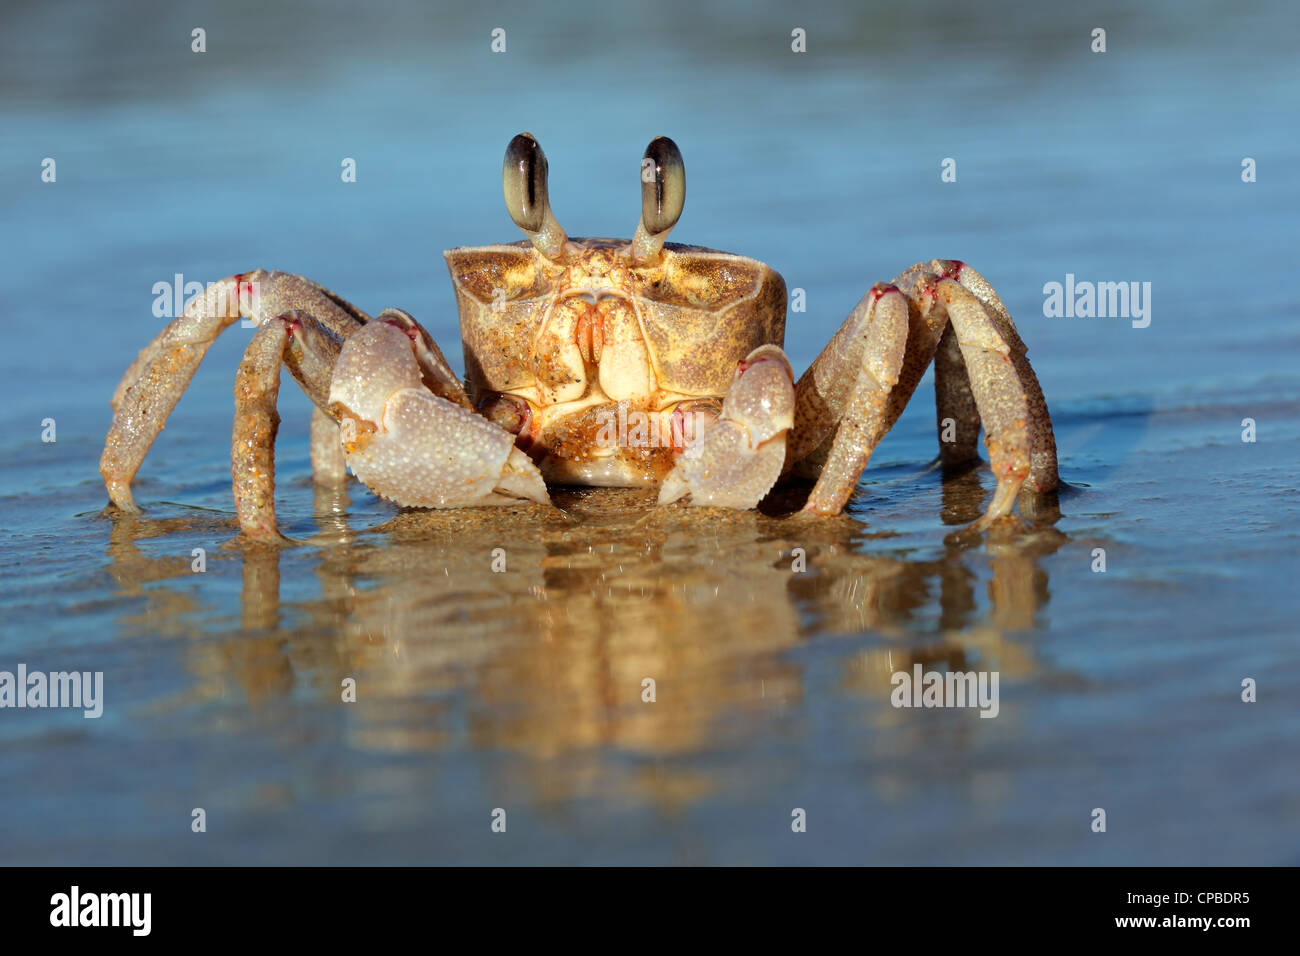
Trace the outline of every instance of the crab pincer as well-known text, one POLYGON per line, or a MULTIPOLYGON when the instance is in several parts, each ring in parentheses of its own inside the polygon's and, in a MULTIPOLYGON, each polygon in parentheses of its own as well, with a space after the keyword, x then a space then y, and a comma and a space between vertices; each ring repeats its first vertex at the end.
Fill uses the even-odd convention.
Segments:
POLYGON ((329 395, 330 408, 338 417, 345 458, 353 473, 376 493, 401 505, 436 508, 519 503, 521 499, 549 503, 544 481, 535 464, 514 445, 514 435, 472 411, 429 390, 415 351, 415 342, 405 328, 382 317, 356 332, 344 345, 336 365, 329 395))
POLYGON ((745 509, 754 507, 775 485, 785 463, 786 436, 794 422, 795 399, 791 366, 783 351, 775 345, 764 345, 752 351, 738 366, 732 383, 726 393, 718 419, 698 439, 687 446, 661 486, 658 503, 668 504, 690 494, 691 504, 745 509))

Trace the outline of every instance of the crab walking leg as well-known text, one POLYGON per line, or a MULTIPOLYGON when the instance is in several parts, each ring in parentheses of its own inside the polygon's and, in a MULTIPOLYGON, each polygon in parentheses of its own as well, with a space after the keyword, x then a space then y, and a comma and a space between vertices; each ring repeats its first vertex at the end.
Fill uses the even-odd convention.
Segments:
POLYGON ((258 270, 221 279, 191 301, 182 314, 166 326, 140 353, 124 375, 110 402, 115 412, 99 467, 112 502, 125 511, 138 512, 129 487, 133 478, 209 348, 222 331, 242 316, 262 324, 272 318, 297 309, 312 313, 331 335, 341 340, 369 320, 367 315, 328 290, 296 275, 258 270))
POLYGON ((549 504, 543 478, 533 462, 514 445, 514 436, 476 413, 428 390, 418 356, 423 329, 413 339, 410 328, 394 317, 381 317, 355 333, 344 345, 336 366, 329 396, 331 410, 339 416, 341 437, 347 461, 356 476, 377 494, 405 506, 445 508, 518 503, 521 498, 549 504))
MULTIPOLYGON (((814 480, 818 479, 829 455, 836 430, 843 416, 857 378, 861 343, 867 336, 866 328, 873 296, 870 291, 853 311, 827 347, 800 380, 797 387, 798 406, 786 471, 799 477, 814 480)), ((872 288, 898 288, 908 301, 906 345, 896 384, 892 387, 881 436, 887 433, 906 407, 932 359, 948 319, 942 310, 930 310, 930 300, 921 300, 915 289, 918 282, 933 281, 922 263, 905 271, 892 281, 872 288)))
POLYGON ((126 392, 136 384, 145 370, 164 348, 163 343, 171 326, 170 325, 152 339, 138 354, 137 357, 128 368, 120 380, 110 400, 110 406, 116 414, 126 392))
POLYGON ((887 342, 904 325, 898 316, 874 331, 875 315, 864 315, 872 295, 862 301, 798 385, 795 428, 792 432, 786 472, 819 480, 804 510, 832 514, 840 509, 859 477, 851 469, 865 464, 874 446, 901 414, 933 358, 936 366, 936 403, 943 464, 950 466, 975 459, 979 432, 983 425, 999 486, 983 523, 1010 512, 1022 483, 1038 492, 1056 487, 1055 447, 1045 403, 1010 316, 985 279, 965 264, 947 259, 915 264, 892 281, 907 300, 905 342, 892 382, 878 379, 876 394, 888 397, 882 405, 868 401, 873 386, 854 373, 856 354, 851 348, 857 336, 892 355, 887 342), (847 431, 841 452, 835 450, 846 420, 860 425, 847 431), (946 441, 949 418, 956 431, 955 441, 946 441), (865 434, 859 427, 870 421, 875 435, 865 434))
POLYGON ((843 508, 890 423, 891 393, 897 384, 907 348, 909 324, 908 302, 896 286, 879 283, 867 294, 823 353, 818 358, 805 376, 849 379, 852 383, 835 418, 833 439, 816 483, 803 510, 820 515, 837 515, 843 508))
MULTIPOLYGON (((1027 349, 1020 337, 1008 311, 990 283, 975 269, 959 261, 937 260, 932 265, 942 267, 942 272, 957 281, 978 299, 1010 348, 1009 354, 1026 398, 1031 448, 1031 464, 1026 486, 1037 493, 1047 493, 1057 489, 1059 482, 1056 446, 1049 411, 1039 382, 1027 358, 1027 349)), ((936 356, 936 386, 943 371, 936 356)), ((958 430, 962 427, 959 419, 958 430)))
POLYGON ((981 422, 964 361, 955 331, 950 323, 944 330, 934 356, 936 409, 940 461, 945 469, 954 469, 978 460, 978 444, 981 422))
POLYGON ((241 529, 250 539, 274 543, 285 540, 276 527, 274 500, 274 444, 280 421, 276 405, 280 381, 280 371, 289 339, 289 329, 285 323, 274 321, 258 327, 237 370, 234 392, 236 406, 231 448, 231 470, 236 511, 241 529))
POLYGON ((232 433, 231 462, 233 491, 240 528, 252 540, 283 544, 289 541, 277 531, 274 500, 274 445, 280 421, 276 407, 281 377, 281 366, 287 366, 316 406, 312 426, 313 461, 316 465, 318 433, 327 426, 334 431, 333 445, 340 449, 337 424, 319 408, 326 402, 331 374, 342 346, 331 330, 322 323, 304 312, 292 312, 263 323, 255 332, 237 370, 234 391, 236 409, 232 433))
POLYGON ((171 322, 139 355, 126 372, 111 401, 115 414, 107 436, 100 467, 111 501, 124 511, 137 512, 130 489, 131 480, 171 411, 179 400, 210 345, 225 328, 239 318, 239 276, 213 284, 204 295, 193 299, 181 316, 171 322))
POLYGON ((1026 395, 1010 354, 1011 348, 980 301, 957 281, 945 276, 937 279, 933 285, 935 298, 943 305, 953 328, 965 363, 973 396, 986 432, 986 444, 997 485, 992 501, 980 525, 1009 514, 1030 470, 1030 443, 1026 395))
MULTIPOLYGON (((830 341, 797 382, 795 424, 787 441, 787 471, 802 462, 815 450, 828 446, 848 404, 856 376, 850 371, 858 366, 863 343, 866 337, 881 285, 877 285, 867 292, 850 313, 830 341)), ((822 461, 818 461, 818 469, 807 477, 816 477, 822 461)))
POLYGON ((740 509, 754 508, 774 486, 783 469, 786 452, 786 436, 793 425, 795 402, 792 370, 784 352, 775 345, 761 345, 742 361, 724 398, 719 417, 700 437, 688 445, 661 486, 658 504, 668 504, 690 494, 691 504, 740 509))

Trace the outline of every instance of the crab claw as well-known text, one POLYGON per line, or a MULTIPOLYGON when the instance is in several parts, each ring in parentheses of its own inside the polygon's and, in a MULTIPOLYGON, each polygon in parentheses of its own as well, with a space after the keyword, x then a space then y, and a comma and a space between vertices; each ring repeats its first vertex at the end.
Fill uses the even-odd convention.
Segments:
POLYGON ((753 508, 773 488, 784 466, 786 435, 793 424, 795 403, 792 368, 783 351, 775 345, 763 345, 738 364, 736 375, 726 394, 718 420, 701 437, 688 446, 660 487, 659 504, 668 504, 690 494, 692 504, 742 509, 753 508))
POLYGON ((514 436, 485 418, 429 391, 424 385, 408 331, 381 318, 364 326, 347 340, 336 363, 329 396, 331 409, 337 414, 346 461, 357 478, 381 496, 405 506, 440 508, 519 503, 520 498, 549 504, 543 478, 531 460, 514 446, 514 436))

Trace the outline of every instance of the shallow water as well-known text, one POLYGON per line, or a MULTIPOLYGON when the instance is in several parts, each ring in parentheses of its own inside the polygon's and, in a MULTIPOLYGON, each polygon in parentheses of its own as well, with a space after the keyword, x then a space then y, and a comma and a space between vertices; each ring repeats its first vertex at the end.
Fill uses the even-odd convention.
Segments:
POLYGON ((1293 6, 1113 5, 1085 15, 992 3, 962 14, 933 3, 867 13, 668 3, 628 10, 549 5, 546 17, 492 4, 446 15, 392 3, 359 21, 340 7, 125 10, 38 7, 0 12, 4 297, 0 669, 104 671, 105 713, 0 709, 0 859, 6 862, 1299 863, 1295 454, 1300 442, 1297 298, 1289 267, 1297 207, 1293 6), (1017 320, 1052 410, 1067 488, 1021 531, 964 532, 993 491, 988 469, 940 480, 929 381, 879 449, 844 519, 807 523, 758 514, 654 509, 646 492, 560 491, 554 509, 401 513, 354 483, 343 497, 313 490, 307 455, 308 401, 290 385, 282 396, 278 502, 284 531, 336 542, 277 553, 236 547, 228 465, 232 373, 249 332, 234 327, 214 348, 138 476, 142 517, 109 516, 97 464, 117 378, 164 321, 151 314, 154 283, 275 267, 312 276, 368 310, 406 307, 456 356, 456 319, 441 249, 516 237, 499 199, 500 151, 523 128, 547 147, 554 209, 572 235, 630 234, 637 214, 636 162, 651 135, 671 134, 683 149, 691 188, 676 240, 744 252, 772 263, 809 304, 789 317, 788 353, 803 369, 869 285, 932 256, 965 258, 994 282, 1017 320), (1000 714, 892 708, 890 673, 924 667, 1000 673, 1000 714), (1045 318, 1042 287, 1070 273, 1082 280, 1151 282, 1152 320, 1045 318), (1108 54, 1088 52, 1092 27, 1108 28, 1108 54), (808 54, 789 52, 792 27, 808 29, 808 54), (207 28, 208 53, 190 53, 190 29, 207 28), (491 27, 507 29, 507 53, 489 52, 491 27), (341 158, 357 159, 357 183, 340 183, 341 158), (958 182, 939 182, 942 158, 957 159, 958 182), (207 810, 207 834, 189 832, 193 807, 207 810), (807 833, 790 833, 793 807, 808 811, 807 833), (496 807, 508 812, 507 836, 489 831, 496 807), (1258 703, 1240 702, 1245 677, 1258 680, 1258 703), (1107 809, 1107 833, 1089 831, 1094 807, 1107 809), (57 183, 39 181, 45 156, 57 159, 57 183), (1245 156, 1258 161, 1258 183, 1240 181, 1245 156), (357 680, 357 703, 339 702, 346 677, 357 680), (641 702, 643 678, 657 680, 657 702, 641 702), (57 442, 41 442, 42 419, 56 419, 57 442), (506 549, 507 571, 491 573, 493 548, 506 549), (190 571, 196 547, 207 549, 207 572, 190 571))

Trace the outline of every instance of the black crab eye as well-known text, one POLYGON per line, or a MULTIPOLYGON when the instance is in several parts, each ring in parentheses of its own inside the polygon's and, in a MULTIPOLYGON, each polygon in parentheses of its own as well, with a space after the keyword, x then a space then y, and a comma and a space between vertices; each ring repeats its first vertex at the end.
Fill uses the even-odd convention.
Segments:
POLYGON ((647 233, 657 235, 672 229, 682 214, 685 196, 685 180, 684 165, 680 151, 671 138, 660 136, 651 141, 645 151, 641 164, 642 222, 647 233))
POLYGON ((513 138, 507 147, 503 167, 503 190, 508 211, 515 224, 524 231, 534 233, 542 229, 548 207, 547 180, 547 162, 541 146, 530 133, 521 133, 513 138))

